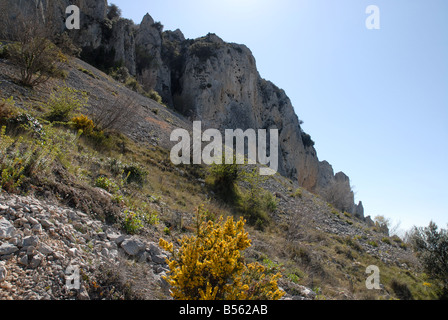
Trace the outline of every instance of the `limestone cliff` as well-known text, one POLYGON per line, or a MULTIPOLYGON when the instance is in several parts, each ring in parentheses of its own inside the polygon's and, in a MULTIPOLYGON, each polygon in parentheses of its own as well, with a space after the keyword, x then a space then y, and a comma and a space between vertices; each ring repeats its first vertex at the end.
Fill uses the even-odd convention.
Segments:
POLYGON ((36 14, 43 19, 54 19, 60 32, 64 32, 65 7, 71 4, 78 5, 81 10, 81 29, 68 31, 75 44, 84 49, 81 58, 104 70, 124 66, 137 78, 145 90, 157 90, 166 104, 192 120, 201 120, 204 128, 233 129, 279 129, 279 172, 286 177, 298 180, 299 184, 310 191, 326 195, 331 185, 339 184, 344 200, 339 208, 363 217, 364 212, 362 203, 355 205, 349 178, 343 173, 334 174, 330 164, 326 162, 319 162, 312 138, 301 129, 300 122, 286 93, 267 80, 261 78, 258 72, 255 59, 250 49, 243 45, 225 42, 216 35, 210 34, 194 40, 186 39, 180 30, 164 32, 161 24, 154 21, 150 14, 145 15, 140 25, 135 25, 132 21, 118 17, 110 18, 107 13, 108 8, 107 1, 81 0, 76 1, 60 0, 0 0, 12 7, 20 8, 28 14, 36 14))

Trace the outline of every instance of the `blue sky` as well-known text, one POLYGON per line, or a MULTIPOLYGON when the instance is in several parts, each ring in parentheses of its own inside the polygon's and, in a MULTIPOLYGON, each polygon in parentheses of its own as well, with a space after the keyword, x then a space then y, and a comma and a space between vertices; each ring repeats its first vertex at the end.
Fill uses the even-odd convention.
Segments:
POLYGON ((414 225, 425 226, 433 219, 440 227, 447 228, 448 216, 448 0, 230 0, 226 1, 196 0, 142 0, 132 1, 116 0, 111 2, 122 8, 123 16, 139 23, 146 12, 165 26, 165 30, 180 29, 187 38, 197 38, 210 32, 215 33, 226 41, 245 44, 253 51, 260 75, 285 90, 291 100, 300 119, 304 121, 303 127, 315 141, 319 159, 332 163, 335 172, 344 171, 350 178, 356 194, 356 200, 362 200, 367 216, 385 215, 406 230, 414 225), (366 7, 375 4, 380 10, 380 30, 368 30, 364 24, 368 16, 366 7))

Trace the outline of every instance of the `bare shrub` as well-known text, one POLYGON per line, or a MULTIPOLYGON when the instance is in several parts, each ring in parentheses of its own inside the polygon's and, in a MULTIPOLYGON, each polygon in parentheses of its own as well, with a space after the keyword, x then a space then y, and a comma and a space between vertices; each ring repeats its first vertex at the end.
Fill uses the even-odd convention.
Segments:
POLYGON ((25 16, 22 12, 11 13, 7 11, 8 13, 3 12, 1 18, 0 29, 3 37, 14 42, 7 46, 8 56, 11 63, 17 66, 20 70, 20 80, 24 85, 32 87, 45 82, 52 77, 63 77, 64 75, 61 68, 66 59, 58 47, 50 41, 55 29, 52 23, 53 19, 49 18, 44 22, 40 21, 39 18, 29 15, 25 16))
POLYGON ((117 130, 121 128, 129 126, 137 112, 136 103, 134 99, 128 96, 118 96, 112 105, 106 103, 102 103, 98 105, 95 111, 90 115, 94 122, 100 129, 105 130, 117 130))

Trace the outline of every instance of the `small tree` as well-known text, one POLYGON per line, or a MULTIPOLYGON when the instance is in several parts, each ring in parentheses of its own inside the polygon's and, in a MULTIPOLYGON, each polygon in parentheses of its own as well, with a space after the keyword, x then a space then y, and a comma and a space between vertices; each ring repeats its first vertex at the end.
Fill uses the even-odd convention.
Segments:
POLYGON ((428 275, 434 279, 440 281, 442 287, 440 297, 443 299, 448 299, 448 230, 442 229, 439 231, 437 225, 433 222, 431 222, 428 227, 421 228, 414 227, 410 235, 410 241, 417 253, 417 255, 428 275))
POLYGON ((267 180, 267 177, 260 175, 258 168, 246 171, 242 171, 240 174, 240 180, 248 186, 245 188, 240 190, 239 208, 244 217, 247 218, 250 224, 255 226, 258 230, 263 230, 266 226, 269 220, 268 211, 275 211, 276 202, 272 195, 262 188, 262 183, 267 180))
POLYGON ((240 176, 240 166, 236 162, 236 157, 234 156, 233 163, 229 164, 225 163, 225 155, 223 154, 222 160, 222 164, 218 164, 214 163, 209 168, 209 175, 211 182, 212 188, 225 200, 231 202, 235 201, 237 197, 237 193, 236 184, 240 176))
POLYGON ((19 42, 8 45, 8 53, 9 61, 15 65, 20 69, 21 81, 23 85, 33 87, 47 81, 52 77, 64 77, 64 73, 61 69, 61 65, 66 61, 66 58, 56 46, 48 40, 43 38, 34 38, 24 42, 19 42))
POLYGON ((173 259, 169 261, 170 275, 166 279, 170 285, 173 298, 180 300, 244 300, 267 299, 277 300, 285 294, 278 288, 277 279, 282 276, 278 274, 269 277, 264 274, 265 268, 258 263, 246 264, 241 252, 249 247, 252 243, 244 229, 244 219, 235 223, 232 217, 228 218, 224 224, 222 216, 217 224, 211 221, 204 221, 208 213, 203 208, 199 206, 196 219, 196 235, 180 239, 181 248, 176 252, 172 244, 160 238, 160 245, 173 254, 173 259))
MULTIPOLYGON (((51 22, 45 23, 32 16, 24 16, 21 12, 17 12, 14 19, 4 15, 0 24, 1 32, 5 38, 15 41, 7 46, 8 58, 10 62, 18 67, 20 71, 21 82, 25 85, 32 87, 45 82, 52 77, 63 77, 62 64, 66 62, 66 58, 59 48, 50 41, 54 28, 51 22)), ((50 16, 48 21, 51 21, 50 16)))

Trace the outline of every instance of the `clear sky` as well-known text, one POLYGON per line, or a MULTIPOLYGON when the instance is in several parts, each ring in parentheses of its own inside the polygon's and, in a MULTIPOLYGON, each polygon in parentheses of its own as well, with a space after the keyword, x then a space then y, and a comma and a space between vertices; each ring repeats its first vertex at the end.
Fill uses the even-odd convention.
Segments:
POLYGON ((344 171, 350 178, 358 199, 363 201, 366 215, 385 215, 406 230, 414 225, 427 226, 432 219, 440 227, 447 228, 448 216, 448 0, 442 0, 214 0, 108 0, 122 8, 123 17, 132 19, 137 25, 147 12, 167 30, 181 29, 186 38, 195 38, 214 32, 225 41, 245 44, 253 51, 260 75, 285 90, 292 102, 299 118, 304 121, 303 129, 312 136, 320 160, 326 160, 332 164, 335 172, 344 171), (368 15, 365 8, 375 4, 380 10, 380 30, 367 30, 365 23, 368 15))

